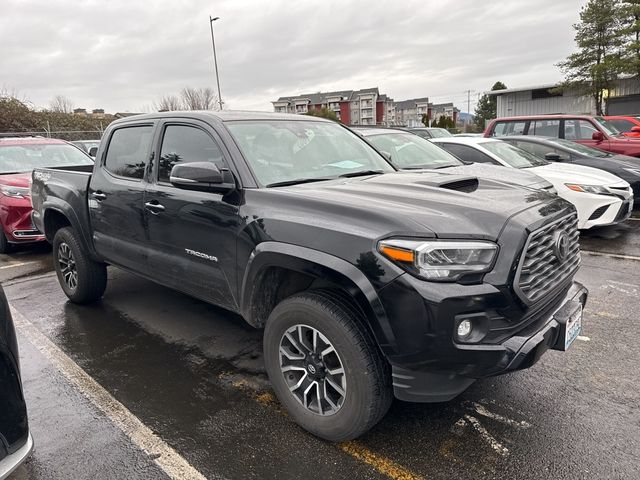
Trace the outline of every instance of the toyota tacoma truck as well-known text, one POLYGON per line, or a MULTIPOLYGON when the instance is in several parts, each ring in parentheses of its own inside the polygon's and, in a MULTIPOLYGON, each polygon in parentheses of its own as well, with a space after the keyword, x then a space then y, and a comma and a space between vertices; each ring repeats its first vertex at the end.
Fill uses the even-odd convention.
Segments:
POLYGON ((72 302, 83 304, 100 300, 107 284, 107 264, 121 268, 239 314, 254 327, 264 329, 264 363, 274 391, 292 418, 311 433, 334 442, 352 439, 367 431, 384 416, 394 397, 405 401, 436 402, 451 400, 477 380, 533 366, 547 349, 566 350, 580 332, 587 290, 573 279, 580 263, 576 212, 570 204, 550 193, 471 176, 430 172, 399 172, 368 142, 338 123, 312 117, 271 113, 223 112, 173 112, 135 116, 113 122, 103 136, 92 171, 34 170, 32 181, 33 221, 53 245, 54 266, 62 289, 72 302))

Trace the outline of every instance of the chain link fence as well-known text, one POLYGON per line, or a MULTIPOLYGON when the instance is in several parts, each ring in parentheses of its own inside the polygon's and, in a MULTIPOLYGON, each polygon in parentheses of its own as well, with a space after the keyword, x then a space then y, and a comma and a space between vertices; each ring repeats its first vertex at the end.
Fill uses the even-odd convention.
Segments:
POLYGON ((69 141, 86 140, 100 140, 103 133, 103 129, 89 130, 62 130, 52 131, 44 129, 43 130, 21 131, 12 131, 0 132, 0 138, 27 136, 50 138, 55 138, 69 141))

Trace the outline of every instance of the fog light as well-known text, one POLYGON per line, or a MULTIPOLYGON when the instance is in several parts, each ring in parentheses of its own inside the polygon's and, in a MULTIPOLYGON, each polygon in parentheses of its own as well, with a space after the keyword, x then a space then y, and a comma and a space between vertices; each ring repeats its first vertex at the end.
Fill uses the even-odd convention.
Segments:
POLYGON ((463 338, 467 336, 471 333, 472 328, 472 324, 470 320, 464 320, 459 323, 457 330, 457 333, 458 337, 463 338))

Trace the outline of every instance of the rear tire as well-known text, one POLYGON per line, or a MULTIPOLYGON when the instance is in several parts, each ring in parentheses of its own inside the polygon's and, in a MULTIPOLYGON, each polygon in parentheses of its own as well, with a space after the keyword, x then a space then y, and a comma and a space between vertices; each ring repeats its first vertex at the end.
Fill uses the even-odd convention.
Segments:
POLYGON ((57 231, 54 237, 53 246, 54 265, 59 282, 64 292, 71 301, 78 304, 85 304, 93 302, 101 298, 106 288, 107 278, 106 264, 94 261, 83 248, 76 236, 76 232, 70 227, 66 227, 57 231))
POLYGON ((389 409, 393 398, 390 369, 366 327, 360 311, 337 293, 325 291, 308 291, 289 297, 276 306, 267 321, 264 336, 264 356, 266 369, 277 397, 295 421, 305 429, 317 436, 330 441, 347 441, 362 435, 380 421, 389 409))
POLYGON ((8 253, 10 249, 10 245, 3 231, 0 230, 0 254, 4 254, 8 253))

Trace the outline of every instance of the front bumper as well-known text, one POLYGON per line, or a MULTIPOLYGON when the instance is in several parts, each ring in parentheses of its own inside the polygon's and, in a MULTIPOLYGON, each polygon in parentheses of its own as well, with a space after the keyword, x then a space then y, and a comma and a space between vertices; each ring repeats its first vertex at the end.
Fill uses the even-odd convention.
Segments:
POLYGON ((25 444, 13 453, 0 460, 0 480, 7 477, 19 466, 23 463, 33 450, 34 442, 30 432, 25 443, 25 444))
POLYGON ((427 359, 412 366, 392 362, 392 370, 394 393, 398 399, 415 402, 436 402, 449 400, 461 393, 477 379, 506 373, 530 367, 550 348, 556 348, 561 332, 577 302, 584 307, 588 294, 587 288, 574 281, 559 302, 553 302, 552 309, 544 312, 542 317, 531 323, 499 343, 463 344, 454 343, 448 348, 449 368, 441 361, 427 359), (450 353, 451 347, 456 351, 455 356, 450 353))
POLYGON ((5 236, 10 243, 26 243, 37 242, 45 240, 45 236, 34 226, 32 219, 32 208, 30 204, 30 200, 20 199, 2 199, 0 207, 0 220, 5 236))

